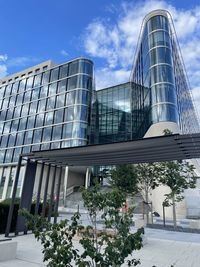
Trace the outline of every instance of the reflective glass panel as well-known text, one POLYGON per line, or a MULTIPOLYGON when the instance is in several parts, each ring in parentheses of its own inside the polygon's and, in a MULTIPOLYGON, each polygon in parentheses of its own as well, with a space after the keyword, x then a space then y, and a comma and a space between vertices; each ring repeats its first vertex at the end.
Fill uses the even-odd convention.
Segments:
POLYGON ((72 138, 72 132, 73 124, 72 123, 68 123, 63 126, 63 130, 62 139, 72 138))
POLYGON ((68 76, 68 64, 61 66, 60 69, 60 73, 59 77, 60 79, 64 78, 68 76))

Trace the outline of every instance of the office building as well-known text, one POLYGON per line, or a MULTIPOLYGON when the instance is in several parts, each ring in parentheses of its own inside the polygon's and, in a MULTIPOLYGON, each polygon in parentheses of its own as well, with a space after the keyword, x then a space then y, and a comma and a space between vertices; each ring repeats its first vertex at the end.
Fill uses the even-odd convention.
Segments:
MULTIPOLYGON (((50 61, 45 62, 32 68, 2 79, 0 83, 0 101, 1 107, 0 128, 1 132, 0 157, 0 199, 10 198, 12 191, 12 187, 19 154, 27 153, 32 151, 57 149, 66 147, 83 146, 133 140, 139 138, 162 135, 164 129, 168 129, 175 133, 192 133, 199 132, 199 125, 181 56, 171 18, 168 12, 163 10, 156 10, 147 15, 143 22, 136 52, 134 66, 131 72, 131 79, 125 83, 95 91, 93 65, 92 61, 84 58, 79 58, 60 65, 56 65, 50 61)), ((77 168, 68 165, 67 169, 63 167, 61 197, 65 203, 66 196, 72 192, 76 186, 87 184, 90 170, 88 166, 77 168)), ((163 189, 151 197, 156 210, 160 210, 156 203, 162 201, 163 189)), ((24 161, 24 166, 21 170, 18 186, 18 197, 22 187, 24 171, 27 165, 24 161)), ((45 166, 44 176, 49 174, 52 179, 54 167, 45 166)), ((41 170, 40 163, 38 163, 37 177, 41 170)))

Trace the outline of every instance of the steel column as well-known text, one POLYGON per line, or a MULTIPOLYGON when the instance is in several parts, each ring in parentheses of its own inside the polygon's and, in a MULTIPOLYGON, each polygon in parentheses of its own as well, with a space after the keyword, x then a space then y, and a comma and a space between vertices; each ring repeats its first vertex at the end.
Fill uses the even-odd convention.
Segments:
POLYGON ((49 164, 48 167, 46 181, 44 191, 43 203, 42 210, 42 215, 44 218, 45 214, 47 199, 48 187, 50 175, 51 164, 49 164))
POLYGON ((18 161, 18 162, 15 178, 13 189, 11 203, 9 209, 8 217, 7 220, 7 224, 5 233, 5 237, 8 237, 10 232, 11 225, 13 213, 14 207, 14 203, 16 195, 18 182, 19 180, 20 170, 22 161, 22 157, 20 154, 18 161))
MULTIPOLYGON (((37 164, 36 162, 31 162, 29 158, 27 161, 27 162, 25 174, 24 179, 21 196, 19 209, 25 209, 29 211, 30 213, 31 208, 33 192, 34 187, 35 179, 37 164)), ((26 222, 24 217, 20 215, 18 215, 17 220, 16 230, 15 234, 18 235, 19 232, 23 231, 25 235, 27 233, 26 222)))
POLYGON ((39 214, 38 213, 40 201, 41 189, 43 177, 44 169, 44 165, 45 165, 43 161, 41 168, 39 180, 37 193, 37 197, 35 209, 35 215, 39 214))
POLYGON ((59 179, 58 182, 56 194, 56 200, 54 208, 54 224, 57 223, 58 211, 59 202, 60 194, 61 179, 62 177, 62 167, 60 167, 59 179))
POLYGON ((53 178, 51 188, 50 200, 48 212, 48 220, 50 223, 51 219, 52 210, 54 199, 54 191, 56 176, 56 172, 57 166, 54 167, 53 178))

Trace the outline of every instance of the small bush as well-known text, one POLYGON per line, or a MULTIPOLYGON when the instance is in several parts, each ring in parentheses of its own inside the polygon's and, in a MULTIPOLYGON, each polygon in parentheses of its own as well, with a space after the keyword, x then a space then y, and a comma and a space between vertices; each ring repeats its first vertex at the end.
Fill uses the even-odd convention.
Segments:
MULTIPOLYGON (((0 234, 4 234, 6 229, 8 215, 11 202, 11 199, 6 199, 1 202, 0 203, 0 234)), ((16 198, 14 204, 13 215, 12 219, 10 232, 15 232, 17 220, 18 213, 20 201, 20 198, 16 198)), ((31 214, 34 214, 35 210, 35 203, 32 203, 31 208, 31 214)), ((42 204, 40 202, 39 208, 39 212, 37 213, 41 214, 42 210, 42 204)))

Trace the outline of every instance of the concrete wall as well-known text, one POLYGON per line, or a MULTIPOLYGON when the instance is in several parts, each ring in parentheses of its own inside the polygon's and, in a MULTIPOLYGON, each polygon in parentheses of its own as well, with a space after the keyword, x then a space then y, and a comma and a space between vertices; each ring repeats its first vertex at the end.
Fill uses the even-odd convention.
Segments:
POLYGON ((72 186, 83 186, 85 182, 85 172, 81 173, 82 172, 75 172, 77 171, 73 168, 74 169, 69 168, 68 176, 67 187, 68 188, 72 186))

